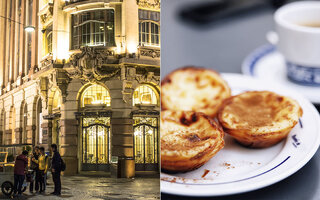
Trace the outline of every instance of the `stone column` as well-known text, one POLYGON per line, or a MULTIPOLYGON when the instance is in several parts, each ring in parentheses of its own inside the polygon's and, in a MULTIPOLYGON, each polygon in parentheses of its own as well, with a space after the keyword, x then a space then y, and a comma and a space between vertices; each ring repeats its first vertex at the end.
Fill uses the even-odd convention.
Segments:
POLYGON ((32 20, 33 24, 31 25, 35 26, 36 30, 32 34, 32 42, 31 47, 32 51, 31 52, 31 68, 32 68, 37 65, 38 65, 38 37, 40 30, 38 30, 39 16, 38 17, 39 5, 38 7, 39 1, 37 0, 33 0, 33 8, 32 15, 33 13, 32 20))
POLYGON ((45 122, 41 124, 42 130, 43 130, 47 133, 46 136, 45 141, 42 142, 45 142, 47 144, 48 148, 49 148, 52 143, 52 128, 53 126, 52 121, 54 120, 45 120, 45 122))
MULTIPOLYGON (((8 65, 10 53, 10 42, 9 37, 10 33, 9 28, 10 21, 7 19, 6 20, 6 27, 5 32, 6 30, 5 44, 4 42, 5 46, 4 67, 5 72, 4 73, 4 84, 6 87, 9 79, 9 65, 8 65)), ((3 1, 7 3, 6 8, 6 17, 9 18, 10 18, 9 13, 11 1, 3 1)))
POLYGON ((139 30, 138 25, 139 27, 138 12, 138 8, 137 1, 135 0, 125 0, 122 5, 122 14, 123 22, 122 20, 123 25, 122 25, 126 40, 126 52, 130 54, 135 53, 137 53, 137 48, 139 44, 139 30))
MULTIPOLYGON (((42 129, 42 144, 46 147, 44 148, 49 148, 49 139, 51 142, 49 135, 49 130, 51 130, 51 124, 48 119, 44 119, 43 117, 42 121, 42 125, 41 123, 40 125, 42 129)), ((48 106, 45 99, 46 98, 48 97, 42 97, 43 101, 42 102, 42 116, 47 116, 48 114, 48 106)))
POLYGON ((27 140, 25 141, 29 144, 31 144, 35 145, 38 141, 35 136, 36 128, 35 124, 34 126, 33 123, 33 118, 36 116, 33 116, 34 104, 33 99, 34 101, 34 97, 32 96, 28 96, 30 97, 26 97, 27 107, 27 121, 26 132, 26 136, 27 140))
POLYGON ((14 131, 13 129, 15 136, 15 144, 21 144, 22 142, 22 124, 20 123, 21 121, 21 103, 19 103, 17 102, 23 98, 19 93, 15 93, 18 95, 14 95, 15 105, 13 105, 15 109, 15 113, 12 114, 15 115, 15 121, 13 121, 14 131))
POLYGON ((15 134, 15 138, 16 144, 22 144, 22 128, 20 127, 14 129, 15 134))
POLYGON ((9 145, 7 144, 12 144, 12 131, 9 126, 10 120, 10 105, 8 110, 8 107, 6 107, 6 115, 5 128, 4 139, 5 137, 4 144, 9 145))
POLYGON ((112 145, 112 156, 118 156, 118 177, 124 177, 129 178, 135 176, 135 165, 133 149, 133 120, 131 115, 132 107, 132 99, 131 101, 132 89, 130 88, 126 88, 125 73, 125 68, 123 67, 121 71, 121 80, 112 80, 109 86, 111 97, 112 114, 111 123, 112 145))
MULTIPOLYGON (((3 88, 5 84, 4 80, 5 72, 5 63, 6 43, 6 22, 7 20, 3 18, 0 18, 0 44, 3 44, 1 45, 0 46, 0 94, 2 94, 2 88, 3 88)), ((2 16, 6 16, 6 11, 7 13, 6 6, 6 1, 0 1, 0 15, 2 16)))
POLYGON ((15 20, 14 21, 10 21, 11 23, 11 27, 10 47, 10 51, 9 56, 10 54, 10 59, 9 64, 10 62, 9 76, 9 80, 8 84, 10 84, 10 88, 12 88, 11 85, 13 83, 14 79, 14 75, 15 65, 14 67, 15 61, 14 63, 15 59, 15 35, 16 29, 15 31, 16 25, 16 19, 15 15, 16 7, 16 1, 12 0, 12 11, 11 19, 15 20))
MULTIPOLYGON (((65 97, 61 106, 60 130, 60 153, 62 157, 66 163, 67 167, 64 173, 66 175, 72 175, 78 173, 78 133, 79 125, 74 113, 77 112, 78 108, 77 99, 77 95, 78 91, 81 86, 80 81, 79 84, 70 83, 67 90, 67 96, 65 97)), ((62 95, 66 94, 65 88, 62 91, 62 95)), ((60 88, 64 88, 61 85, 60 88)))

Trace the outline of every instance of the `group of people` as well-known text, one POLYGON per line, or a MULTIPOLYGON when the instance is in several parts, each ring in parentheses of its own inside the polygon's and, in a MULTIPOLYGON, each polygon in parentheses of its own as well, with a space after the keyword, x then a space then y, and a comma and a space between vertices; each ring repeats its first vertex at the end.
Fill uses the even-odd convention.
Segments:
POLYGON ((34 193, 33 188, 38 193, 45 193, 46 188, 47 172, 50 168, 54 184, 54 191, 50 194, 60 196, 61 194, 61 180, 60 178, 63 161, 57 149, 56 143, 51 145, 52 158, 49 158, 45 153, 44 147, 37 147, 39 146, 34 147, 34 151, 31 156, 30 165, 28 165, 28 158, 29 152, 25 150, 22 154, 17 156, 14 167, 14 194, 20 196, 21 196, 22 192, 22 186, 27 175, 30 183, 29 188, 30 193, 34 193))

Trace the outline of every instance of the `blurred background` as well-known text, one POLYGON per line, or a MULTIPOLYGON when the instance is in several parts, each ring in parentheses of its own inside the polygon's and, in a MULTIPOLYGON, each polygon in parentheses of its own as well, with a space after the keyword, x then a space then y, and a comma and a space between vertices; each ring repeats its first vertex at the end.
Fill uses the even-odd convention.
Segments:
MULTIPOLYGON (((173 70, 188 65, 200 66, 214 69, 219 72, 241 73, 241 65, 246 56, 259 47, 268 43, 266 36, 268 32, 274 30, 274 26, 273 15, 277 7, 285 3, 289 3, 294 1, 250 0, 161 0, 161 74, 162 78, 173 70)), ((299 200, 303 199, 320 200, 319 176, 320 168, 320 152, 318 151, 314 157, 299 171, 285 180, 265 188, 256 191, 235 195, 219 197, 197 198, 198 199, 233 200, 257 200, 282 199, 299 200)), ((161 199, 165 200, 186 199, 196 199, 191 197, 184 197, 171 195, 162 193, 161 199)), ((319 105, 316 106, 319 112, 319 105)))
POLYGON ((274 29, 273 14, 277 6, 285 2, 287 3, 292 1, 251 0, 161 0, 161 46, 162 50, 161 61, 161 75, 163 76, 176 68, 187 65, 193 65, 213 68, 220 72, 227 72, 240 73, 242 60, 251 52, 258 47, 267 43, 266 37, 266 33, 274 29))

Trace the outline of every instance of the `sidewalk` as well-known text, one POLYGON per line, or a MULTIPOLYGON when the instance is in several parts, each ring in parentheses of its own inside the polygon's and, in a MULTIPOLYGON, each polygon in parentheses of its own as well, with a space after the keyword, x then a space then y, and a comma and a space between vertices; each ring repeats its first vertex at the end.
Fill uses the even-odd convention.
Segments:
MULTIPOLYGON (((78 175, 74 176, 62 177, 62 195, 58 197, 50 195, 53 190, 53 185, 52 178, 48 179, 48 183, 46 193, 45 195, 35 194, 30 194, 28 189, 20 199, 24 199, 37 200, 44 199, 49 200, 62 199, 91 200, 132 200, 140 199, 147 200, 160 199, 160 183, 159 178, 151 178, 139 177, 132 179, 128 179, 106 178, 94 176, 84 175, 78 175)), ((0 199, 9 199, 5 197, 0 191, 0 199)))

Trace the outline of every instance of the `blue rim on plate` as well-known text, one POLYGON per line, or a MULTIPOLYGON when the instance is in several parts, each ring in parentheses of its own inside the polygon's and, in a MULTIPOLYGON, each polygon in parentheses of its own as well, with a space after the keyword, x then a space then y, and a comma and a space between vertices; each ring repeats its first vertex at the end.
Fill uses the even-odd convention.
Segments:
POLYGON ((250 55, 246 57, 242 65, 242 73, 246 75, 255 76, 254 72, 254 68, 257 62, 262 58, 267 55, 276 51, 276 47, 275 46, 270 44, 266 44, 253 51, 250 55))

